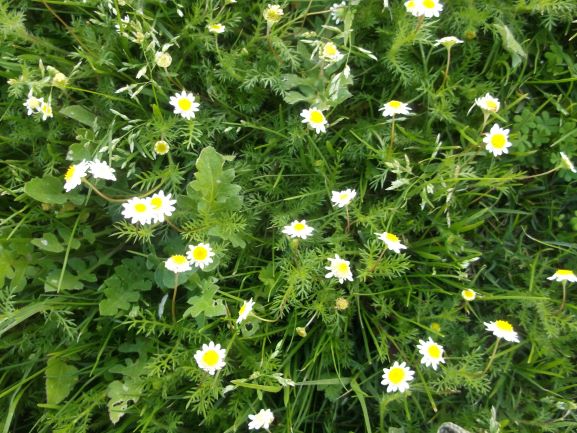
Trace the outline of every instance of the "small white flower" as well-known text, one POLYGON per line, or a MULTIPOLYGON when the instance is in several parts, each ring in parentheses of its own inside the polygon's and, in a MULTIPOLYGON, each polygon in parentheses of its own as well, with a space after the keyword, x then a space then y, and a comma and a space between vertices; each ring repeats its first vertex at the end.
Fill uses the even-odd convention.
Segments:
POLYGON ((154 147, 154 152, 158 155, 164 155, 168 153, 170 149, 169 145, 166 141, 162 140, 159 140, 155 142, 154 147))
POLYGON ((344 18, 346 11, 346 1, 343 0, 341 3, 334 3, 330 8, 331 18, 336 22, 334 23, 338 24, 345 19, 344 18))
POLYGON ((43 98, 37 98, 33 96, 32 89, 30 89, 27 99, 24 103, 23 105, 27 108, 27 115, 31 115, 40 110, 40 108, 44 102, 43 98))
POLYGON ((203 344, 202 348, 195 353, 194 357, 199 367, 211 375, 213 375, 225 366, 224 358, 226 357, 226 349, 222 348, 219 343, 215 345, 212 341, 208 344, 203 344))
POLYGON ((417 346, 419 353, 423 356, 421 360, 421 364, 425 364, 428 368, 429 366, 436 370, 439 363, 445 363, 443 356, 444 352, 444 348, 440 345, 436 343, 429 337, 427 341, 419 340, 419 345, 417 346))
POLYGON ((443 9, 443 5, 437 0, 409 0, 405 2, 405 6, 406 10, 414 16, 423 16, 426 18, 438 17, 443 9))
POLYGON ((387 387, 387 392, 395 392, 397 391, 402 393, 409 389, 409 382, 414 379, 414 371, 407 366, 405 362, 400 364, 396 360, 391 367, 387 369, 383 369, 383 374, 381 384, 387 387))
POLYGON ((93 161, 89 162, 89 170, 91 174, 94 178, 107 180, 116 181, 115 170, 107 163, 96 159, 93 161))
POLYGON ((356 191, 353 189, 347 189, 342 191, 332 191, 331 203, 336 206, 340 208, 344 207, 351 203, 351 202, 356 196, 356 191))
POLYGON ((508 153, 508 148, 513 145, 508 141, 509 129, 504 129, 500 127, 495 123, 487 135, 483 139, 483 141, 486 145, 486 150, 490 151, 495 156, 497 156, 508 153))
POLYGON ((188 93, 187 91, 183 90, 180 94, 176 93, 175 95, 170 97, 170 103, 174 108, 174 114, 180 114, 183 118, 188 119, 194 118, 196 113, 199 109, 200 104, 195 101, 195 97, 192 93, 188 93))
POLYGON ((239 316, 236 321, 237 324, 239 324, 246 319, 251 312, 255 304, 251 298, 249 301, 245 301, 239 310, 239 316))
POLYGON ((383 105, 378 111, 382 111, 382 115, 385 117, 393 117, 399 114, 406 115, 410 115, 411 109, 408 104, 395 100, 391 100, 383 105))
POLYGON ((559 269, 552 275, 546 279, 551 280, 559 282, 567 281, 572 282, 577 282, 577 277, 573 271, 571 270, 563 269, 559 269))
POLYGON ((122 214, 126 219, 130 219, 133 224, 139 223, 144 225, 145 224, 150 224, 154 217, 154 212, 149 198, 143 198, 135 197, 130 199, 126 202, 122 204, 123 208, 122 214))
POLYGON ((168 52, 162 51, 161 52, 157 52, 155 55, 155 61, 158 66, 163 68, 167 68, 171 65, 172 61, 172 57, 171 56, 168 52))
POLYGON ((50 100, 49 102, 42 101, 41 106, 40 104, 39 112, 42 113, 42 120, 44 121, 48 119, 53 117, 53 111, 50 100))
POLYGON ((274 420, 274 415, 270 409, 262 409, 256 414, 252 415, 252 414, 248 416, 250 421, 248 426, 249 430, 255 429, 259 429, 263 428, 268 430, 271 424, 274 420))
POLYGON ((343 284, 345 280, 353 281, 353 277, 350 266, 350 262, 346 260, 340 258, 336 253, 334 258, 328 258, 330 265, 325 267, 325 269, 331 271, 325 275, 325 278, 329 278, 334 277, 338 279, 340 284, 343 284))
POLYGON ((190 262, 194 265, 201 269, 203 269, 214 261, 212 258, 215 254, 209 244, 200 243, 197 245, 189 245, 188 248, 187 256, 190 262))
POLYGON ((437 46, 442 45, 448 49, 453 47, 454 45, 463 43, 464 41, 457 38, 458 37, 452 36, 449 36, 438 39, 434 45, 435 46, 437 46))
POLYGON ((487 93, 483 96, 475 99, 475 104, 479 107, 484 111, 497 113, 500 108, 500 100, 487 93))
POLYGON ((211 24, 207 25, 208 31, 211 33, 220 34, 225 32, 226 28, 223 24, 217 23, 213 23, 215 24, 211 24))
POLYGON ((159 192, 150 197, 150 204, 152 208, 153 216, 153 222, 163 222, 167 216, 171 216, 175 210, 174 204, 177 202, 171 198, 171 194, 166 195, 163 191, 159 191, 159 192))
POLYGON ((572 172, 575 173, 577 173, 575 167, 572 162, 564 152, 560 152, 560 155, 562 159, 564 167, 568 169, 572 172))
POLYGON ((520 340, 516 331, 514 331, 513 326, 507 321, 502 320, 498 320, 494 322, 484 322, 487 331, 491 331, 496 337, 505 339, 506 341, 515 342, 519 343, 520 340))
POLYGON ((315 130, 317 134, 321 132, 326 132, 326 126, 328 123, 322 111, 315 107, 311 107, 313 108, 301 110, 300 116, 303 117, 302 123, 307 123, 315 130))
POLYGON ((280 6, 268 4, 267 8, 263 12, 263 16, 266 21, 268 26, 271 26, 276 23, 280 21, 284 13, 283 9, 280 6))
POLYGON ((300 221, 294 220, 290 225, 284 226, 282 232, 288 236, 292 238, 298 238, 305 239, 309 237, 312 233, 314 231, 313 227, 308 226, 305 219, 300 221))
POLYGON ((77 164, 70 165, 67 171, 64 176, 65 181, 64 188, 66 192, 70 192, 73 189, 80 185, 82 180, 86 175, 89 168, 89 162, 84 160, 77 164))
POLYGON ((463 299, 470 302, 476 299, 477 293, 472 289, 465 289, 461 291, 461 295, 463 299))
POLYGON ((169 270, 175 273, 180 273, 192 270, 189 262, 185 256, 181 255, 174 255, 170 257, 165 261, 165 267, 169 270))
POLYGON ((381 240, 386 244, 387 248, 399 254, 401 249, 406 249, 407 247, 401 243, 399 238, 395 235, 391 233, 387 232, 381 233, 374 233, 381 240))
POLYGON ((333 63, 341 60, 344 56, 337 48, 333 42, 326 42, 322 47, 320 51, 320 58, 328 62, 333 63))

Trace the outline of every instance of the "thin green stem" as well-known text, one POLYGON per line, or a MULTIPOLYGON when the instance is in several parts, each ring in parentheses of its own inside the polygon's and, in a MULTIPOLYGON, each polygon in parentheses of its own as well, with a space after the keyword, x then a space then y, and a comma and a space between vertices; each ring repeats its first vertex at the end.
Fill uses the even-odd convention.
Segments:
POLYGON ((567 283, 566 281, 562 281, 562 302, 559 311, 560 312, 564 310, 566 302, 566 293, 567 295, 566 287, 567 283))
POLYGON ((178 275, 176 272, 175 277, 175 284, 173 292, 171 310, 172 314, 172 318, 173 324, 176 324, 176 299, 178 283, 178 275))
POLYGON ((488 371, 492 364, 495 358, 497 350, 498 347, 501 339, 499 338, 497 338, 494 348, 488 363, 483 372, 484 375, 487 371, 488 371))

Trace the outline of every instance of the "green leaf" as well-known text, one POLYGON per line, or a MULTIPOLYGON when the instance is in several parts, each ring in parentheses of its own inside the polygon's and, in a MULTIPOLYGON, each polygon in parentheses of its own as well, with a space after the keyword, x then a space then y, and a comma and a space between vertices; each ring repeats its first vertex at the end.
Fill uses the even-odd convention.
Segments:
POLYGON ((63 188, 64 184, 63 179, 52 176, 44 176, 46 177, 32 179, 24 185, 24 192, 31 197, 38 201, 49 204, 64 204, 68 199, 68 198, 63 188))
POLYGON ((513 68, 519 65, 527 56, 527 54, 523 48, 515 38, 513 34, 507 25, 495 23, 494 26, 500 34, 502 41, 503 47, 511 54, 512 58, 512 64, 513 68))
POLYGON ((110 399, 107 405, 110 419, 113 424, 116 424, 127 411, 129 402, 137 402, 142 392, 142 387, 131 381, 122 382, 120 381, 113 381, 108 386, 107 391, 107 395, 110 399))
POLYGON ((30 242, 41 250, 51 252, 58 253, 64 251, 64 247, 53 233, 45 233, 42 238, 32 239, 30 242))
MULTIPOLYGON (((67 271, 66 271, 63 276, 60 288, 60 292, 65 292, 75 290, 81 290, 85 285, 75 276, 67 271)), ((45 280, 44 289, 45 292, 54 292, 58 291, 58 285, 60 278, 61 270, 54 270, 49 273, 45 280)))
POLYGON ((96 117, 92 112, 82 106, 78 105, 73 105, 62 108, 59 112, 59 114, 63 115, 79 122, 89 127, 93 127, 95 123, 96 117))
POLYGON ((221 299, 213 299, 219 287, 214 283, 217 281, 215 277, 208 280, 202 280, 201 285, 203 292, 201 296, 194 296, 188 299, 188 304, 193 305, 184 312, 184 317, 190 316, 195 318, 203 313, 205 317, 211 317, 222 316, 226 314, 226 307, 221 299))
POLYGON ((78 379, 78 369, 56 358, 50 358, 47 363, 46 376, 46 384, 47 404, 57 405, 66 398, 72 390, 78 379))

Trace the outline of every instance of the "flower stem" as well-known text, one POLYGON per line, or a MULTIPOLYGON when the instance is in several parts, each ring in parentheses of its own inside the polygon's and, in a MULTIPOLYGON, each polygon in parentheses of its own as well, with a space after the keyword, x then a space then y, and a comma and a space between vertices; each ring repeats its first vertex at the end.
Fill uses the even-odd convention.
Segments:
POLYGON ((377 259, 373 266, 370 268, 369 272, 372 273, 373 273, 381 261, 386 251, 386 249, 383 249, 377 259))
POLYGON ((566 281, 562 281, 562 290, 563 288, 562 302, 560 307, 559 312, 563 311, 565 306, 566 300, 566 292, 567 294, 566 287, 566 281))
POLYGON ((84 183, 90 188, 99 196, 104 199, 110 202, 124 202, 125 200, 123 199, 110 197, 102 192, 95 186, 89 181, 85 178, 82 178, 82 182, 84 183))
POLYGON ((497 338, 494 348, 488 363, 483 372, 484 375, 487 371, 488 371, 492 364, 495 358, 497 350, 498 347, 501 339, 499 338, 497 338))
POLYGON ((178 274, 175 274, 175 284, 173 293, 171 309, 172 313, 172 318, 173 324, 176 324, 176 299, 178 283, 178 274))
POLYGON ((447 60, 446 67, 444 73, 444 78, 442 83, 441 86, 442 87, 445 85, 448 79, 450 63, 451 61, 451 48, 448 48, 447 51, 447 60))
POLYGON ((346 216, 346 226, 345 230, 347 234, 348 233, 350 228, 350 218, 349 213, 348 206, 345 206, 346 216))
POLYGON ((393 149, 395 136, 395 116, 393 113, 391 126, 390 143, 390 147, 389 156, 392 156, 393 149))

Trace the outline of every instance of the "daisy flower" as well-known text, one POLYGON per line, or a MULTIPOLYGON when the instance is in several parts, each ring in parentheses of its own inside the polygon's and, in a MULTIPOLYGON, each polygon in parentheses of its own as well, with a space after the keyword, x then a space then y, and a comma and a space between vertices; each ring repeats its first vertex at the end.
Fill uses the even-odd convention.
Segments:
POLYGON ((307 123, 315 130, 317 134, 321 132, 327 132, 325 127, 328 123, 322 111, 316 108, 317 107, 313 107, 309 109, 304 109, 300 114, 301 117, 303 117, 302 123, 307 123))
POLYGON ((83 177, 85 177, 89 168, 89 162, 84 160, 77 164, 70 165, 66 172, 64 176, 65 181, 64 188, 66 192, 70 192, 73 189, 80 185, 83 177))
POLYGON ((40 110, 40 108, 44 102, 43 98, 37 98, 33 96, 32 89, 29 90, 28 96, 26 100, 23 105, 27 108, 27 115, 31 115, 35 112, 40 110))
POLYGON ((154 152, 158 155, 164 155, 168 153, 170 148, 168 143, 166 141, 162 140, 158 140, 154 145, 154 152))
POLYGON ((155 57, 155 61, 158 66, 163 68, 167 68, 171 65, 172 61, 172 57, 171 56, 168 52, 162 51, 160 52, 156 52, 155 57))
POLYGON ((175 210, 174 204, 177 202, 171 198, 171 194, 166 195, 163 191, 159 191, 150 198, 150 204, 152 208, 154 222, 163 222, 167 216, 171 216, 175 210))
POLYGON ((194 265, 201 269, 203 269, 214 261, 212 258, 215 254, 209 244, 200 243, 197 245, 189 245, 188 248, 187 256, 190 262, 194 265))
POLYGON ((180 94, 176 93, 175 95, 170 97, 170 103, 174 108, 174 114, 180 114, 183 118, 188 119, 194 118, 196 113, 199 109, 200 104, 195 101, 195 97, 192 93, 188 93, 187 91, 183 90, 180 94))
POLYGON ((208 31, 211 33, 220 34, 225 32, 226 27, 222 24, 218 23, 213 23, 215 24, 211 24, 207 25, 208 31))
POLYGON ((457 38, 453 36, 449 36, 438 39, 434 45, 435 46, 443 45, 445 47, 449 49, 450 48, 457 44, 460 44, 464 42, 464 41, 457 38))
POLYGON ((418 17, 423 16, 426 18, 438 17, 443 9, 443 6, 440 1, 436 0, 409 0, 405 2, 405 9, 413 15, 418 17))
POLYGON ((239 310, 239 316, 236 321, 237 324, 239 324, 243 321, 247 319, 248 316, 251 312, 255 304, 251 298, 249 301, 245 301, 239 310))
POLYGON ((404 4, 406 11, 410 13, 414 16, 419 16, 418 1, 419 0, 407 0, 404 4))
POLYGON ((40 113, 42 113, 42 120, 44 121, 48 119, 53 117, 53 110, 50 101, 48 102, 42 101, 39 110, 40 113))
POLYGON ((263 428, 268 430, 271 424, 274 420, 274 415, 270 409, 262 409, 256 414, 252 415, 252 414, 248 415, 250 421, 248 426, 249 430, 254 429, 259 429, 263 428))
POLYGON ((392 250, 399 254, 401 249, 406 249, 407 247, 401 243, 399 238, 395 235, 391 233, 387 232, 381 233, 376 233, 379 239, 385 243, 387 248, 392 250))
POLYGON ((165 267, 169 270, 175 273, 180 273, 192 270, 191 269, 191 265, 187 259, 184 255, 174 255, 170 257, 165 261, 165 267))
POLYGON ((115 170, 107 163, 96 159, 93 161, 89 162, 89 171, 92 176, 97 179, 103 179, 107 180, 116 181, 115 170))
POLYGON ((320 58, 326 61, 331 62, 336 62, 340 60, 344 57, 342 53, 337 49, 336 45, 332 42, 326 42, 322 47, 320 54, 320 58))
POLYGON ((518 335, 516 331, 514 331, 513 326, 507 321, 502 320, 498 320, 494 322, 484 322, 487 331, 491 331, 496 337, 505 339, 506 341, 515 342, 520 342, 518 335))
POLYGON ((340 284, 344 283, 344 280, 353 281, 353 277, 350 266, 350 262, 346 260, 340 258, 336 253, 334 258, 328 258, 330 265, 325 267, 325 269, 331 271, 325 275, 325 278, 329 278, 334 277, 338 279, 340 284))
POLYGON ((508 142, 509 129, 504 129, 500 127, 495 123, 487 135, 483 139, 483 141, 486 145, 486 150, 490 151, 494 156, 498 156, 504 153, 508 153, 508 147, 512 147, 512 143, 508 142))
POLYGON ((552 275, 546 279, 551 280, 559 282, 569 281, 570 282, 577 282, 577 277, 575 274, 572 270, 563 269, 559 269, 552 275))
POLYGON ((340 208, 344 207, 351 203, 351 202, 356 196, 356 191, 353 189, 348 189, 341 191, 332 191, 332 195, 331 200, 334 205, 340 208))
POLYGON ((314 230, 313 228, 307 225, 306 220, 299 221, 295 220, 290 225, 284 226, 282 232, 288 236, 292 238, 296 238, 307 239, 311 235, 314 230))
POLYGON ((470 289, 466 289, 461 291, 461 295, 464 300, 468 301, 472 301, 476 299, 477 294, 474 290, 470 289))
POLYGON ((475 99, 475 104, 479 107, 484 111, 489 112, 493 112, 495 113, 499 111, 500 107, 500 100, 487 93, 483 96, 475 99))
POLYGON ((208 344, 203 344, 202 348, 195 353, 194 357, 199 367, 213 376, 217 371, 221 369, 226 365, 224 361, 226 354, 226 349, 221 348, 220 344, 216 344, 212 341, 208 344))
POLYGON ((414 379, 414 371, 407 366, 405 362, 399 364, 396 360, 391 367, 383 369, 383 374, 381 384, 387 387, 387 392, 395 392, 397 391, 402 393, 409 389, 409 382, 414 379))
POLYGON ((560 152, 560 154, 563 164, 564 168, 569 169, 571 172, 576 173, 577 173, 575 167, 572 162, 564 152, 560 152))
POLYGON ((431 366, 435 371, 437 368, 439 363, 445 363, 443 356, 444 352, 444 348, 440 345, 436 343, 429 337, 427 341, 419 340, 419 344, 417 348, 419 352, 422 356, 421 363, 428 367, 431 366))
POLYGON ((271 26, 276 23, 280 21, 284 13, 283 9, 280 6, 268 4, 267 8, 263 12, 263 16, 266 21, 268 26, 271 26))
POLYGON ((411 114, 411 108, 405 103, 396 100, 392 100, 383 105, 383 107, 378 110, 384 112, 381 114, 385 117, 393 117, 398 114, 407 115, 411 114))
POLYGON ((122 214, 126 219, 130 219, 133 224, 139 223, 142 224, 150 224, 154 217, 154 211, 149 198, 143 198, 135 197, 130 199, 126 202, 122 204, 123 208, 122 214))
POLYGON ((341 3, 335 3, 331 6, 329 10, 331 15, 331 18, 336 22, 334 23, 338 24, 342 21, 343 21, 346 10, 346 1, 343 0, 341 3))

